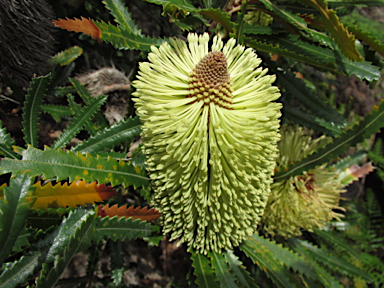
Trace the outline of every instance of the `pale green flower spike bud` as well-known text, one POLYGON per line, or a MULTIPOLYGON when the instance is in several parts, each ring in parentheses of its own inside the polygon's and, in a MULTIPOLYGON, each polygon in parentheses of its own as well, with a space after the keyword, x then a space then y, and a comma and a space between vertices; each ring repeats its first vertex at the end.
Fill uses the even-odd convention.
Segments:
MULTIPOLYGON (((301 229, 312 231, 313 228, 321 229, 334 218, 339 219, 344 216, 334 211, 334 209, 345 210, 339 206, 340 194, 344 192, 343 188, 344 186, 341 182, 340 173, 323 165, 302 175, 291 177, 287 180, 273 183, 271 186, 271 194, 262 219, 262 228, 269 234, 273 236, 278 235, 286 237, 297 236, 301 235, 301 229)), ((297 126, 291 127, 284 124, 281 129, 281 140, 278 145, 280 154, 276 161, 279 168, 286 167, 291 163, 298 161, 310 154, 329 141, 331 138, 322 137, 312 140, 307 131, 297 126)))
POLYGON ((279 89, 271 85, 275 80, 275 76, 265 75, 267 71, 257 67, 262 62, 252 50, 235 44, 235 39, 230 39, 224 46, 221 39, 215 37, 209 53, 209 37, 206 33, 202 35, 188 34, 188 44, 178 39, 171 39, 171 44, 165 43, 158 48, 152 46, 152 53, 148 54, 149 63, 141 63, 138 79, 132 83, 136 89, 134 102, 142 123, 143 152, 146 156, 146 164, 154 189, 153 205, 163 214, 163 233, 171 233, 171 240, 180 238, 179 244, 185 242, 200 253, 215 252, 236 246, 254 232, 261 217, 270 192, 270 185, 277 155, 277 142, 280 137, 278 132, 281 104, 272 102, 280 97, 279 89))

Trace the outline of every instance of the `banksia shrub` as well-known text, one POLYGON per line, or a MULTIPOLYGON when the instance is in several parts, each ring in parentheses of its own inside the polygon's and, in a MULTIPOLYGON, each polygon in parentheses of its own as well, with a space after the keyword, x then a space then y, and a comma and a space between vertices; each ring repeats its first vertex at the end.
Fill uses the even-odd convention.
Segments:
POLYGON ((149 62, 141 63, 138 79, 133 82, 137 112, 142 122, 143 151, 146 156, 147 169, 154 189, 153 205, 163 214, 164 233, 171 233, 171 241, 180 237, 180 243, 184 242, 202 254, 211 250, 218 251, 236 246, 254 232, 264 210, 269 195, 277 152, 278 133, 281 104, 273 102, 280 97, 279 89, 271 85, 275 80, 275 76, 266 75, 267 70, 259 67, 261 61, 252 50, 236 44, 235 39, 231 39, 224 45, 221 39, 214 37, 212 45, 209 50, 209 34, 188 34, 188 44, 178 39, 173 39, 157 48, 152 46, 152 52, 148 56, 149 62))
MULTIPOLYGON (((343 209, 339 207, 340 194, 345 191, 343 190, 344 184, 341 183, 340 173, 326 167, 326 165, 322 165, 301 175, 291 177, 287 180, 274 182, 271 186, 271 193, 262 221, 264 230, 271 235, 280 235, 286 237, 302 235, 301 228, 310 231, 314 228, 321 229, 334 218, 338 219, 342 216, 333 209, 343 209)), ((277 159, 278 168, 287 167, 289 163, 298 161, 312 153, 318 148, 330 140, 324 136, 313 140, 304 129, 298 126, 291 127, 283 124, 281 131, 282 138, 278 145, 279 149, 279 156, 277 159)))

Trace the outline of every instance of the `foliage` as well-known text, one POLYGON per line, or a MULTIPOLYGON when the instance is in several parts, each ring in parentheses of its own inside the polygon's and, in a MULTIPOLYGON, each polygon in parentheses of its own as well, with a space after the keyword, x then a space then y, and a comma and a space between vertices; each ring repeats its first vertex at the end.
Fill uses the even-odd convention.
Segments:
MULTIPOLYGON (((356 13, 356 6, 383 6, 383 1, 327 1, 323 0, 275 1, 218 1, 146 0, 163 11, 159 22, 171 22, 172 29, 155 37, 146 35, 138 20, 122 0, 107 0, 86 7, 92 18, 79 17, 53 20, 55 26, 85 35, 70 35, 72 45, 51 58, 52 72, 32 78, 22 109, 23 141, 17 141, 0 120, 0 171, 6 182, 0 189, 0 287, 54 287, 62 282, 61 275, 78 252, 88 253, 87 276, 72 282, 92 283, 96 262, 107 245, 116 257, 110 259, 112 272, 105 279, 105 287, 123 287, 123 274, 128 269, 123 259, 122 241, 139 238, 147 241, 149 245, 157 245, 162 238, 158 232, 163 223, 158 211, 147 207, 152 192, 142 149, 129 144, 140 138, 141 124, 128 98, 128 116, 118 123, 110 125, 102 113, 104 105, 110 101, 111 95, 91 96, 86 87, 73 77, 75 66, 84 59, 89 64, 89 56, 109 48, 120 61, 131 50, 140 51, 127 66, 133 72, 147 52, 154 51, 163 43, 173 43, 171 37, 185 36, 187 31, 208 31, 224 40, 235 38, 237 43, 256 50, 263 63, 277 78, 276 84, 282 93, 283 114, 281 122, 299 124, 313 130, 313 136, 330 135, 330 142, 304 158, 275 169, 274 181, 280 181, 301 176, 322 165, 341 175, 344 185, 365 176, 366 172, 355 173, 352 167, 366 157, 364 152, 345 157, 351 147, 361 149, 363 143, 384 127, 384 99, 358 121, 350 121, 349 115, 342 115, 331 98, 326 99, 315 89, 316 85, 299 73, 304 66, 337 76, 355 77, 372 85, 382 77, 384 43, 376 26, 367 25, 356 13), (67 122, 61 134, 48 146, 41 140, 39 123, 45 115, 41 112, 48 114, 58 123, 67 122), (80 137, 82 141, 74 145, 74 137, 80 137)), ((191 249, 187 251, 191 261, 190 286, 209 287, 365 287, 379 287, 384 281, 384 265, 377 252, 384 248, 383 214, 376 196, 377 192, 367 189, 362 199, 342 202, 345 218, 332 220, 326 227, 303 232, 303 236, 286 239, 278 236, 268 238, 262 227, 233 250, 211 251, 203 255, 191 249)), ((369 156, 377 168, 377 174, 384 180, 383 143, 378 139, 369 156)))

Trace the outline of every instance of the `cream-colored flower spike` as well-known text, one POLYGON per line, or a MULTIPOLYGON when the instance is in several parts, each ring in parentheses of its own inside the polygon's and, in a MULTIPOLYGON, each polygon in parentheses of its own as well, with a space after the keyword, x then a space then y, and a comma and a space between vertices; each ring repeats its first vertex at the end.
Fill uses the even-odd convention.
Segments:
POLYGON ((275 80, 274 76, 266 75, 267 71, 259 67, 261 61, 252 50, 236 44, 233 38, 224 45, 220 38, 215 37, 209 52, 209 35, 188 34, 188 44, 178 39, 173 39, 157 48, 152 46, 152 52, 148 56, 149 62, 141 63, 138 79, 133 82, 137 112, 142 122, 143 151, 146 156, 146 164, 155 192, 152 203, 162 213, 164 222, 164 233, 172 233, 171 241, 180 237, 180 243, 185 242, 199 252, 216 251, 236 246, 254 232, 264 210, 270 191, 277 150, 276 144, 279 139, 278 133, 281 104, 272 102, 280 97, 279 89, 271 85, 275 80))

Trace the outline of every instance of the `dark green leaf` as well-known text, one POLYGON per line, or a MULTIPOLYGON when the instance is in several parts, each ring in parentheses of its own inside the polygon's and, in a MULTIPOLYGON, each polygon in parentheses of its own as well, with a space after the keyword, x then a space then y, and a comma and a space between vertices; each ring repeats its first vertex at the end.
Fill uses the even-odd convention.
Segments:
POLYGON ((132 18, 127 8, 121 0, 104 0, 103 2, 106 7, 111 13, 114 17, 116 22, 120 25, 121 29, 132 33, 136 35, 140 35, 141 33, 140 29, 138 27, 132 18))
POLYGON ((242 263, 235 254, 231 250, 227 250, 224 254, 225 257, 227 262, 231 268, 238 281, 241 285, 241 287, 253 288, 257 288, 256 280, 250 276, 250 274, 242 264, 242 263))
POLYGON ((141 131, 141 125, 140 121, 138 117, 134 118, 129 118, 118 123, 111 127, 99 132, 98 134, 84 141, 80 144, 71 149, 73 152, 90 153, 101 151, 105 148, 112 148, 124 142, 129 143, 135 136, 139 136, 141 131))
POLYGON ((15 243, 17 238, 25 225, 27 217, 35 200, 33 196, 34 189, 31 187, 32 183, 31 179, 25 174, 18 174, 15 178, 11 178, 9 187, 4 187, 4 199, 0 200, 0 212, 1 210, 0 219, 0 265, 9 256, 15 243))
POLYGON ((196 284, 198 284, 200 288, 201 287, 212 288, 217 288, 219 287, 216 282, 216 278, 210 265, 210 261, 207 257, 203 255, 198 253, 192 252, 191 258, 193 262, 192 265, 194 268, 194 274, 196 277, 196 284))
POLYGON ((88 104, 88 105, 82 108, 79 114, 74 117, 70 124, 62 133, 56 140, 52 145, 52 149, 60 148, 64 146, 69 143, 72 138, 75 137, 78 132, 83 128, 85 124, 89 122, 95 114, 97 112, 107 99, 107 96, 102 95, 102 96, 92 99, 88 104))
POLYGON ((278 172, 274 177, 274 181, 281 181, 293 176, 300 175, 305 171, 308 171, 324 163, 327 163, 334 159, 351 147, 355 146, 357 144, 362 142, 373 134, 378 132, 384 125, 384 100, 382 100, 379 105, 374 107, 370 114, 367 115, 361 122, 334 139, 334 141, 328 144, 314 153, 300 161, 289 166, 287 170, 278 172))
POLYGON ((133 185, 136 187, 148 185, 148 180, 145 169, 138 167, 134 167, 122 161, 119 162, 111 158, 105 159, 101 157, 94 157, 88 154, 84 155, 79 153, 75 154, 69 151, 65 152, 58 149, 56 151, 46 146, 44 151, 28 146, 27 150, 22 149, 19 151, 23 156, 22 160, 3 159, 0 163, 0 170, 4 173, 12 172, 14 174, 23 171, 30 170, 29 175, 34 176, 43 175, 44 179, 55 178, 59 181, 67 179, 71 182, 82 179, 89 182, 97 181, 100 183, 112 183, 113 186, 123 184, 126 186, 133 185))
POLYGON ((362 41, 371 47, 371 48, 379 53, 383 56, 384 56, 384 44, 377 40, 377 37, 374 37, 369 34, 361 29, 359 29, 354 25, 347 25, 348 30, 353 33, 356 37, 358 39, 362 41))
POLYGON ((14 142, 11 138, 11 135, 7 133, 6 128, 3 128, 2 125, 2 121, 0 121, 0 152, 6 157, 15 159, 19 159, 18 155, 13 151, 12 146, 16 144, 14 142))
POLYGON ((30 84, 30 88, 28 89, 28 93, 25 100, 23 110, 23 119, 22 123, 23 127, 24 139, 26 143, 36 147, 38 146, 37 140, 39 115, 41 110, 41 105, 46 93, 47 87, 50 81, 50 75, 34 78, 30 84))
POLYGON ((233 287, 238 288, 239 286, 235 283, 235 279, 230 272, 230 268, 228 264, 227 264, 223 255, 213 252, 209 252, 208 254, 211 259, 212 268, 214 269, 216 276, 218 279, 220 283, 220 287, 233 287))
POLYGON ((73 46, 73 47, 67 49, 55 55, 51 60, 54 64, 59 64, 62 66, 68 65, 69 64, 75 60, 83 53, 83 49, 81 47, 77 46, 73 46))
POLYGON ((61 117, 68 116, 72 115, 73 114, 72 110, 68 107, 64 106, 52 105, 41 105, 41 107, 42 111, 49 114, 53 117, 55 121, 59 123, 61 121, 61 117))

